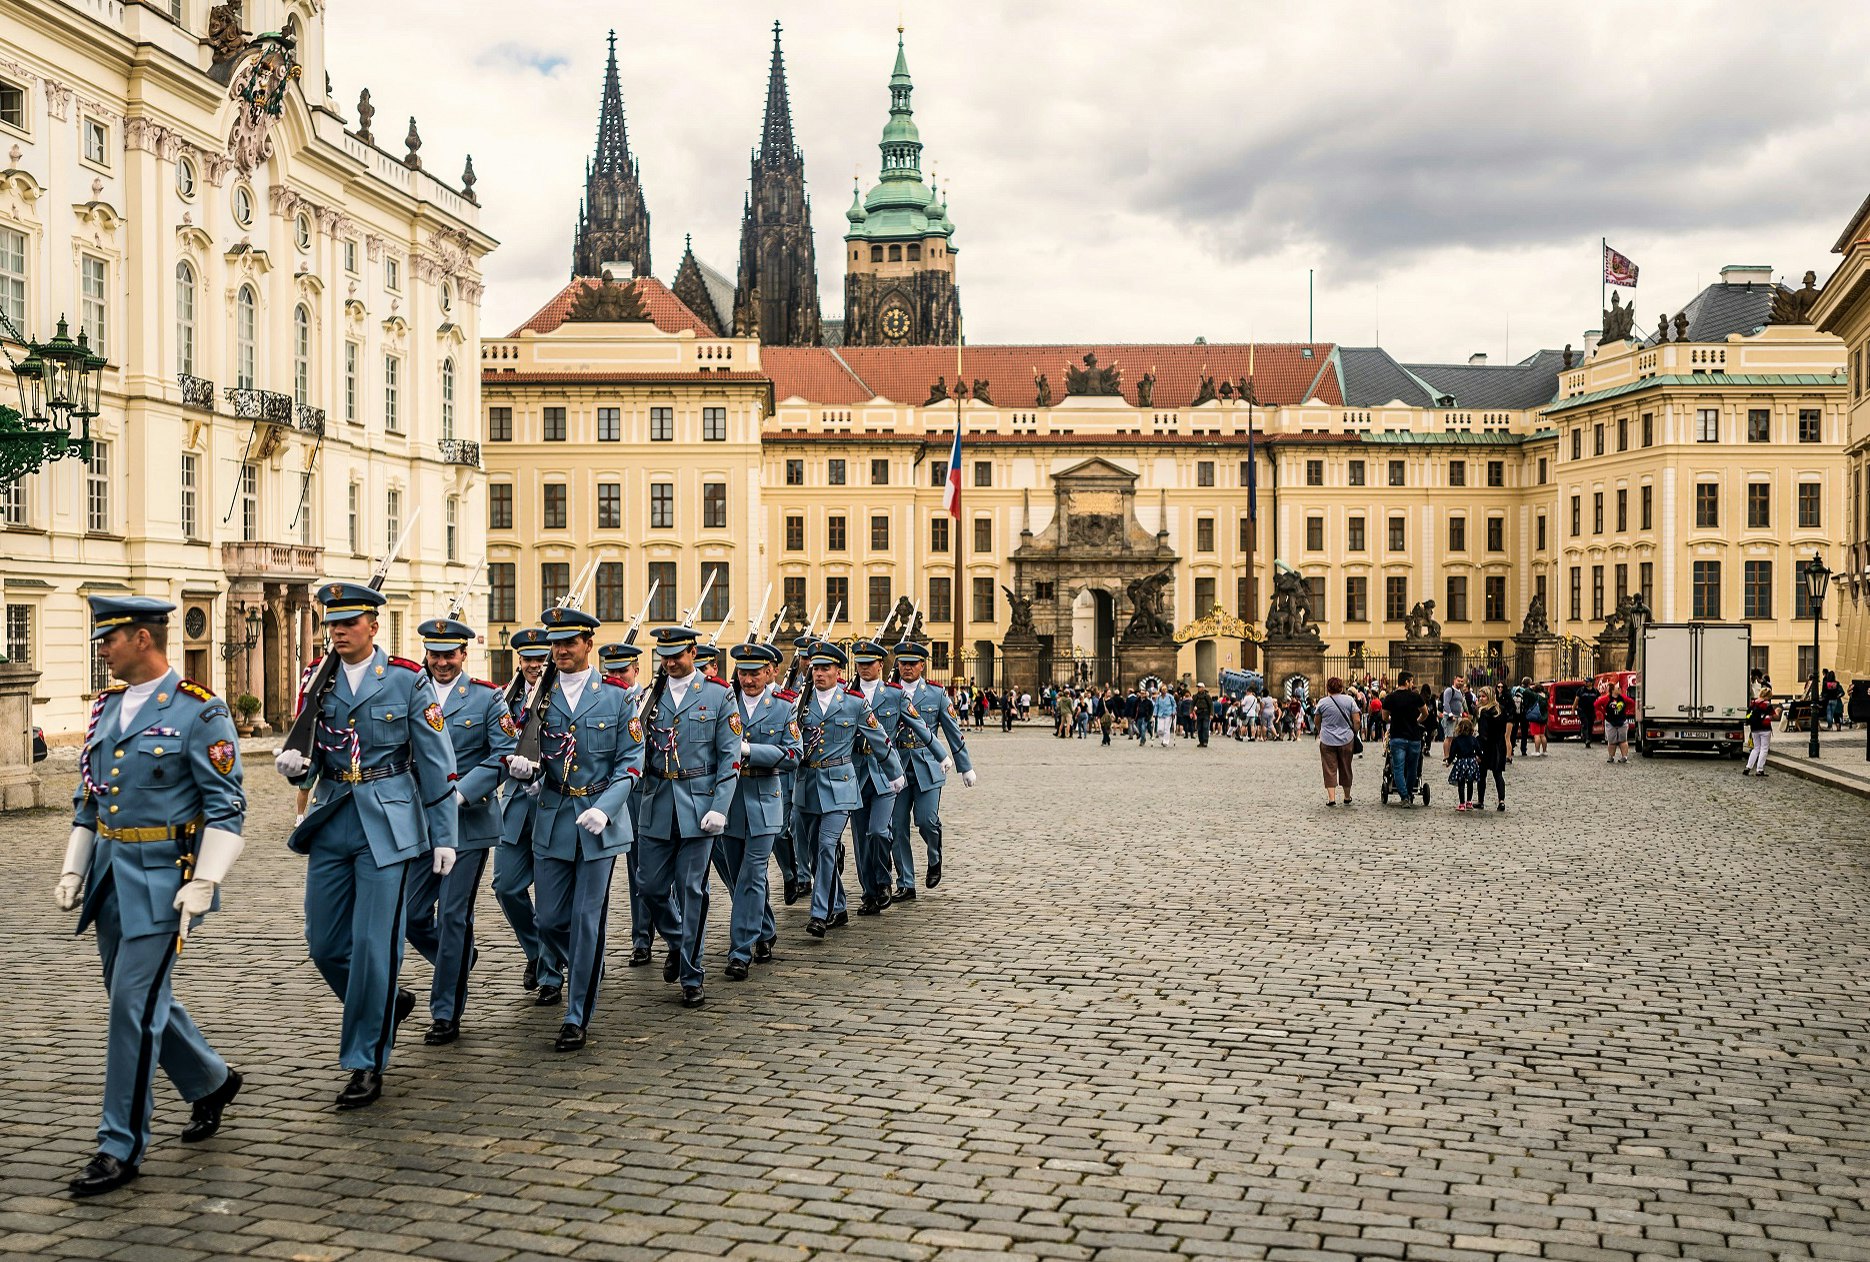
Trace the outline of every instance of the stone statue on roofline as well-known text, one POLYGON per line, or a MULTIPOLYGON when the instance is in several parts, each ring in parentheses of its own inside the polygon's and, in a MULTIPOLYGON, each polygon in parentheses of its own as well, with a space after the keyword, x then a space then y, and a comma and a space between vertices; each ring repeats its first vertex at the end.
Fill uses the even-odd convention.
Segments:
POLYGON ((1631 339, 1635 316, 1635 304, 1622 305, 1619 294, 1612 292, 1610 307, 1604 310, 1601 340, 1607 344, 1631 339))
POLYGON ((1816 273, 1808 270, 1803 277, 1803 287, 1797 291, 1781 288, 1775 290, 1769 324, 1812 324, 1811 313, 1820 295, 1816 285, 1816 273))
POLYGON ((945 380, 945 376, 938 376, 937 380, 930 388, 929 394, 923 406, 933 406, 949 399, 949 392, 945 380))
POLYGON ((1147 409, 1153 406, 1153 394, 1157 379, 1153 371, 1144 373, 1139 379, 1136 387, 1138 407, 1147 409))
POLYGON ((976 379, 972 382, 971 391, 972 397, 977 401, 990 406, 995 405, 990 393, 990 382, 986 379, 976 379))
POLYGON ((1052 389, 1046 374, 1040 373, 1036 379, 1036 406, 1043 408, 1052 406, 1053 400, 1052 389))

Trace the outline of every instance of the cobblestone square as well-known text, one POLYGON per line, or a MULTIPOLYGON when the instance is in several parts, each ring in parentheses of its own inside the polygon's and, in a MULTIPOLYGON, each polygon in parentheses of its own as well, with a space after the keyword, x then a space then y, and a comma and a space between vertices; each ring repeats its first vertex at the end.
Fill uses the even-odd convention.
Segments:
MULTIPOLYGON (((282 847, 292 796, 263 755, 249 754, 249 845, 214 916, 181 956, 175 990, 248 1083, 216 1139, 186 1147, 173 1139, 188 1111, 159 1078, 156 1144, 131 1188, 76 1204, 62 1190, 93 1149, 105 1019, 94 948, 51 903, 68 817, 60 810, 6 819, 14 892, 0 907, 12 1040, 0 1069, 9 1120, 0 1130, 0 1254, 22 1258, 199 1259, 807 1258, 1068 1258, 1750 1259, 1870 1257, 1870 832, 1859 800, 1787 776, 1743 780, 1734 763, 1660 759, 1614 768, 1572 745, 1510 769, 1506 814, 1378 807, 1375 750, 1358 763, 1357 807, 1325 811, 1312 743, 1141 750, 1026 731, 973 737, 981 786, 947 789, 948 856, 942 888, 814 943, 803 906, 780 909, 779 959, 740 985, 723 980, 725 899, 716 883, 706 1009, 685 1013, 655 968, 628 970, 622 873, 613 891, 611 968, 584 1053, 553 1055, 557 1016, 529 1005, 511 935, 483 889, 480 961, 459 1044, 431 1049, 405 1029, 379 1105, 335 1113, 338 1008, 306 958, 302 938, 303 861, 282 847)), ((411 951, 404 980, 426 987, 428 967, 411 951)))

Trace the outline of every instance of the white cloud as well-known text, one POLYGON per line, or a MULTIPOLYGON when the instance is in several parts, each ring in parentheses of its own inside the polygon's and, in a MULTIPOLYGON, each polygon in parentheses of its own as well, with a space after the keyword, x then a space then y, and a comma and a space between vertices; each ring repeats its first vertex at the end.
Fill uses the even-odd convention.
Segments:
MULTIPOLYGON (((906 40, 926 161, 950 184, 968 336, 977 341, 1303 339, 1307 334, 1306 268, 1316 268, 1315 336, 1360 345, 1375 338, 1380 288, 1383 343, 1407 358, 1442 360, 1573 343, 1598 317, 1597 244, 1601 235, 1643 265, 1639 323, 1682 304, 1726 262, 1767 262, 1788 277, 1830 270, 1829 245, 1863 193, 1850 142, 1870 124, 1869 35, 1849 0, 1781 8, 1708 4, 1618 11, 1456 3, 1169 3, 953 1, 913 6, 906 40)), ((507 0, 332 4, 327 50, 340 102, 372 88, 379 141, 392 149, 416 113, 429 166, 448 177, 474 152, 485 227, 504 243, 490 261, 485 331, 502 333, 528 315, 566 279, 584 160, 593 145, 607 29, 615 24, 630 138, 651 210, 654 271, 670 279, 688 232, 701 256, 732 274, 748 169, 763 107, 773 17, 782 18, 796 135, 807 156, 825 312, 841 314, 840 242, 853 169, 874 180, 897 17, 888 4, 719 0, 689 6, 535 0, 521 26, 507 0)))

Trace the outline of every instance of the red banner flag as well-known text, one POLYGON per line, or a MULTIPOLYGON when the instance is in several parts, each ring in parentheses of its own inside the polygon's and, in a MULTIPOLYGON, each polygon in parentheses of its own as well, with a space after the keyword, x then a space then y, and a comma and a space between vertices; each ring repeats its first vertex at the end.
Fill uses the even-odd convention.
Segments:
POLYGON ((1625 287, 1637 287, 1639 267, 1631 259, 1605 244, 1603 248, 1604 283, 1611 285, 1625 287))

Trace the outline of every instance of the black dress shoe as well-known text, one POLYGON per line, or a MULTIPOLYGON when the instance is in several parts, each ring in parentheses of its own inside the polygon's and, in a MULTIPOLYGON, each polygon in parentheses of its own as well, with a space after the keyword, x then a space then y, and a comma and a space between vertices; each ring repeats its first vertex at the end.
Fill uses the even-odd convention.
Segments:
POLYGON ((89 1197, 111 1191, 135 1179, 138 1174, 138 1167, 121 1161, 100 1151, 90 1161, 80 1174, 67 1185, 73 1197, 89 1197))
POLYGON ((536 1006, 559 1006, 562 1002, 563 992, 561 986, 551 985, 541 985, 534 1001, 536 1006))
POLYGON ((929 866, 926 877, 926 886, 931 889, 935 888, 940 884, 942 868, 940 863, 934 863, 929 866))
POLYGON ((828 923, 830 928, 838 928, 848 926, 850 918, 847 911, 841 911, 834 914, 828 923))
POLYGON ((436 1018, 424 1036, 424 1043, 428 1045, 443 1045, 453 1043, 459 1036, 460 1031, 458 1022, 436 1018))
POLYGON ((810 879, 803 879, 798 882, 800 898, 808 898, 812 895, 814 888, 814 882, 810 879))
POLYGON ((522 980, 523 989, 528 992, 536 990, 538 986, 538 966, 536 961, 528 960, 524 972, 522 980))
POLYGON ((653 956, 651 950, 647 947, 634 947, 628 961, 628 966, 633 968, 645 966, 652 962, 653 956))
POLYGON ((416 996, 414 992, 406 988, 398 988, 394 1011, 395 1021, 398 1027, 409 1017, 416 1004, 416 996))
POLYGON ((773 943, 766 941, 756 942, 753 951, 753 962, 758 963, 767 963, 774 959, 773 943))
POLYGON ((337 1096, 336 1104, 339 1110, 350 1110, 367 1106, 380 1098, 382 1091, 382 1073, 372 1070, 357 1069, 353 1071, 347 1086, 337 1096))
POLYGON ((577 1051, 586 1045, 586 1036, 583 1028, 575 1024, 565 1023, 561 1027, 554 1044, 554 1050, 558 1052, 577 1051))
POLYGON ((793 879, 787 879, 784 883, 784 903, 789 906, 795 904, 799 895, 799 886, 797 881, 793 879))
POLYGON ((826 935, 827 923, 822 919, 814 917, 808 922, 807 933, 816 938, 822 938, 826 935))
POLYGON ((729 981, 742 981, 748 977, 749 967, 747 962, 738 960, 730 960, 725 967, 724 974, 729 981))
POLYGON ((893 902, 901 903, 916 900, 917 892, 911 887, 902 887, 895 890, 892 895, 893 902))
POLYGON ((862 898, 857 914, 861 916, 876 916, 887 906, 874 896, 867 895, 862 898))
POLYGON ((683 988, 682 1007, 693 1009, 704 1005, 705 1001, 701 986, 685 986, 683 988))
POLYGON ((665 959, 662 972, 662 977, 665 983, 673 983, 678 979, 680 965, 679 960, 674 952, 670 950, 665 959))
POLYGON ((243 1076, 230 1067, 226 1080, 214 1092, 192 1103, 191 1120, 183 1129, 180 1137, 183 1142, 197 1142, 213 1136, 220 1129, 224 1109, 237 1095, 243 1084, 243 1076))

